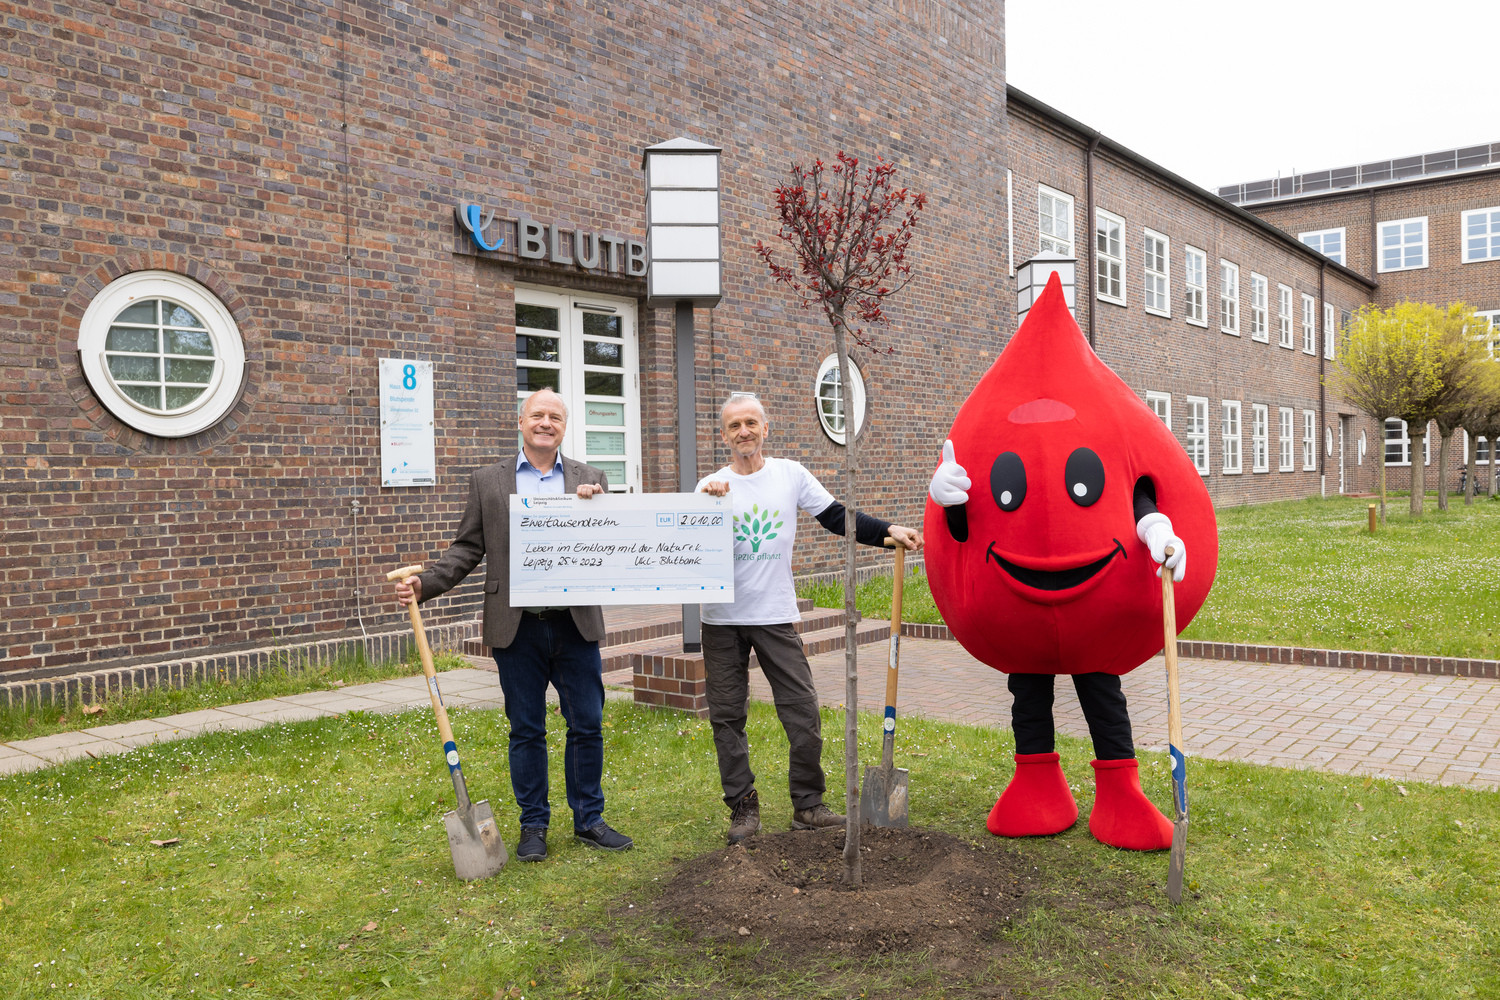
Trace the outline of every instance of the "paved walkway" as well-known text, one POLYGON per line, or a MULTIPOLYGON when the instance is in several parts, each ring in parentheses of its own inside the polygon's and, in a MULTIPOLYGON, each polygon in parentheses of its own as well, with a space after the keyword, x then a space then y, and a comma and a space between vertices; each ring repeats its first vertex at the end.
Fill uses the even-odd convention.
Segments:
MULTIPOLYGON (((1500 788, 1500 681, 1467 677, 1400 674, 1335 668, 1180 659, 1186 751, 1189 755, 1492 789, 1500 788)), ((125 752, 138 746, 217 730, 240 729, 335 715, 354 710, 389 712, 430 706, 424 678, 417 676, 222 707, 150 720, 114 724, 0 745, 0 775, 27 771, 76 758, 125 752)), ((1001 728, 1009 727, 1010 697, 1001 674, 975 661, 954 641, 902 639, 900 709, 903 714, 1001 728)), ((1166 729, 1165 674, 1160 657, 1124 676, 1138 747, 1164 750, 1166 729)), ((448 671, 439 676, 444 698, 449 707, 500 708, 503 700, 492 668, 475 658, 476 667, 448 671)), ((878 713, 883 706, 886 645, 860 647, 860 707, 878 713)), ((842 651, 812 657, 815 679, 824 705, 842 706, 844 690, 842 651)), ((1087 730, 1070 683, 1058 683, 1056 713, 1060 731, 1086 738, 1087 730)), ((769 691, 757 671, 752 682, 752 697, 769 700, 769 691)), ((630 691, 615 686, 609 697, 628 700, 630 691)))
MULTIPOLYGON (((75 759, 121 753, 152 743, 181 739, 221 730, 247 730, 271 724, 334 716, 351 711, 396 712, 416 708, 430 711, 430 698, 422 675, 226 706, 159 718, 105 725, 0 745, 0 775, 29 771, 75 759)), ((503 698, 492 665, 444 671, 438 678, 445 705, 450 708, 502 708, 503 698)), ((609 698, 630 699, 630 692, 610 689, 609 698)))
MULTIPOLYGON (((1192 756, 1493 789, 1500 788, 1500 682, 1493 679, 1392 673, 1350 669, 1179 658, 1185 751, 1192 756)), ((902 638, 898 711, 909 715, 1009 729, 1011 700, 1004 675, 976 661, 956 642, 902 638)), ((1123 677, 1138 749, 1165 751, 1167 727, 1165 666, 1159 655, 1123 677)), ((860 709, 883 712, 887 645, 860 647, 860 709)), ((824 706, 844 704, 844 655, 842 651, 812 657, 815 680, 824 706)), ((1060 732, 1087 739, 1087 728, 1070 681, 1058 679, 1055 712, 1060 732)), ((769 688, 757 671, 751 686, 752 697, 769 700, 769 688)))

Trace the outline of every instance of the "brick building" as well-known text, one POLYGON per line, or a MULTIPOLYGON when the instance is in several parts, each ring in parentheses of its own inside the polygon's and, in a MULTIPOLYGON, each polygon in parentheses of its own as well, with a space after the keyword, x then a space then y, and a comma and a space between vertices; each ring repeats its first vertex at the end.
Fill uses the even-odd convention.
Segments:
MULTIPOLYGON (((1378 283, 1371 300, 1384 307, 1405 300, 1444 304, 1466 301, 1495 328, 1500 329, 1500 142, 1374 162, 1222 187, 1219 194, 1378 283)), ((1390 485, 1401 490, 1410 487, 1411 441, 1404 421, 1391 420, 1384 431, 1390 485)), ((1475 442, 1479 481, 1488 485, 1493 460, 1489 441, 1475 442)), ((1426 481, 1432 489, 1437 454, 1435 426, 1429 429, 1423 459, 1430 468, 1426 481)), ((1451 489, 1456 483, 1463 445, 1461 431, 1454 442, 1456 454, 1442 478, 1451 489)), ((1370 424, 1371 448, 1382 438, 1370 424)))
MULTIPOLYGON (((64 5, 23 0, 8 6, 0 83, 11 114, 0 136, 0 436, 6 515, 1 686, 122 667, 196 673, 403 633, 383 571, 441 553, 463 508, 469 471, 513 452, 516 397, 555 384, 575 413, 564 449, 606 468, 617 489, 677 489, 676 372, 695 368, 699 472, 727 461, 715 427, 719 401, 736 388, 759 392, 773 418, 772 452, 800 460, 836 490, 843 447, 818 416, 831 340, 825 325, 770 281, 752 246, 773 236, 771 193, 787 165, 844 150, 897 162, 902 183, 926 193, 916 280, 891 304, 886 353, 857 355, 867 403, 860 436, 867 508, 916 524, 944 430, 1015 327, 1014 267, 1044 248, 1077 254, 1082 275, 1104 274, 1105 300, 1078 290, 1078 318, 1101 354, 1172 427, 1224 504, 1366 486, 1346 447, 1356 417, 1318 387, 1337 320, 1385 286, 1075 122, 1004 84, 1003 5, 997 0, 871 0, 864 4, 432 4, 104 1, 64 5), (642 149, 680 135, 724 148, 719 184, 725 292, 717 309, 698 311, 694 358, 675 357, 672 311, 645 304, 642 149), (380 361, 431 366, 436 469, 431 483, 392 486, 381 462, 380 361)), ((426 611, 433 626, 461 635, 478 612, 479 574, 426 611)), ((835 570, 838 544, 805 521, 799 573, 835 570)))

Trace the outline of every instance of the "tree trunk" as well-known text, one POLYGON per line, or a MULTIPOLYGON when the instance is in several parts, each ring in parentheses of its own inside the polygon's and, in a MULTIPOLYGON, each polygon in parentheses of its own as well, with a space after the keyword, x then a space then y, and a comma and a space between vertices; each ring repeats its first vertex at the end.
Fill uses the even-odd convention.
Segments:
MULTIPOLYGON (((1427 430, 1425 424, 1420 431, 1409 430, 1410 451, 1410 493, 1409 514, 1414 517, 1420 517, 1423 512, 1423 501, 1425 497, 1425 464, 1422 459, 1424 453, 1427 430)), ((1414 420, 1408 424, 1409 429, 1416 425, 1414 420)))
POLYGON ((857 518, 855 498, 856 448, 856 418, 843 318, 840 313, 834 326, 844 414, 845 449, 845 546, 846 680, 845 717, 846 841, 843 853, 844 884, 854 887, 862 886, 860 839, 861 826, 858 763, 857 641, 858 613, 856 607, 856 528, 857 518))
POLYGON ((1451 430, 1446 434, 1441 434, 1441 426, 1440 428, 1439 468, 1437 486, 1437 494, 1438 510, 1443 511, 1449 510, 1447 480, 1448 461, 1452 434, 1451 430))
POLYGON ((1474 496, 1476 492, 1477 463, 1475 459, 1476 437, 1465 429, 1465 445, 1464 466, 1468 473, 1465 478, 1464 500, 1465 506, 1472 506, 1474 496))
MULTIPOLYGON (((1380 459, 1379 486, 1380 499, 1379 504, 1380 522, 1383 526, 1386 522, 1387 460, 1383 437, 1378 447, 1380 459)), ((1382 430, 1384 425, 1382 420, 1382 430)))

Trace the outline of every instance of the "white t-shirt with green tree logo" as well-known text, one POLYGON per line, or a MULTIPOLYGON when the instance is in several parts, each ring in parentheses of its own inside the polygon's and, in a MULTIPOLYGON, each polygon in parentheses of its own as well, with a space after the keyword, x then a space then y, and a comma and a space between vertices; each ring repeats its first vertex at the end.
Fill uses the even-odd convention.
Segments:
POLYGON ((815 517, 836 501, 834 496, 797 461, 767 457, 764 467, 750 476, 741 476, 728 466, 700 480, 695 490, 700 492, 706 483, 717 480, 729 483, 734 518, 735 600, 729 603, 703 604, 701 608, 701 621, 714 624, 762 625, 793 623, 799 619, 791 567, 798 509, 815 517))

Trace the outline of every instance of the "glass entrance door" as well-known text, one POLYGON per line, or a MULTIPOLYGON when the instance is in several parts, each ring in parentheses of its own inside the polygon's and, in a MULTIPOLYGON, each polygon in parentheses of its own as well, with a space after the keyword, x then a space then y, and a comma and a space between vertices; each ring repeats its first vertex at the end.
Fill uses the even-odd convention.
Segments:
POLYGON ((641 487, 638 356, 635 301, 595 294, 574 294, 563 290, 516 287, 516 335, 517 397, 522 400, 542 387, 555 389, 568 405, 569 419, 562 452, 605 471, 614 492, 639 491, 641 487))

